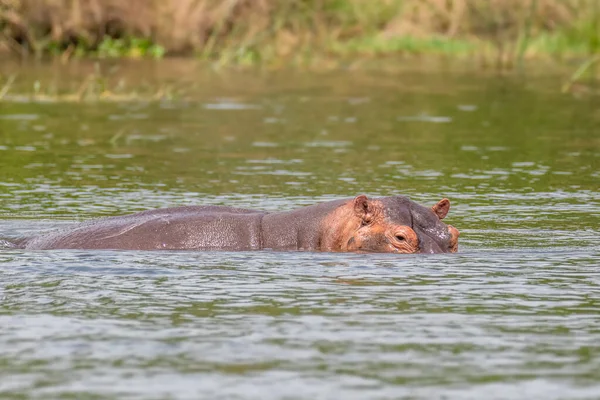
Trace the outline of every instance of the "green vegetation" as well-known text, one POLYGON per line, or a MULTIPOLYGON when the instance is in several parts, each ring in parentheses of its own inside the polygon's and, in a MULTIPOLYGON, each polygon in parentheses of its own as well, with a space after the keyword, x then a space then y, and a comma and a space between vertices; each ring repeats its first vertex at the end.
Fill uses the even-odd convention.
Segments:
POLYGON ((44 51, 55 56, 61 56, 67 58, 73 54, 77 57, 89 56, 100 58, 133 58, 146 57, 161 58, 165 55, 165 50, 162 46, 152 43, 149 39, 143 38, 114 38, 106 35, 97 45, 91 45, 82 40, 78 40, 77 44, 70 43, 66 44, 59 41, 50 41, 44 51))
POLYGON ((16 73, 6 76, 0 75, 0 101, 21 103, 26 102, 37 102, 48 103, 59 102, 63 103, 100 102, 154 101, 179 99, 183 97, 184 92, 180 89, 168 84, 155 85, 133 84, 119 74, 119 69, 102 68, 99 62, 93 62, 93 72, 83 75, 72 76, 68 81, 67 86, 63 85, 59 87, 55 79, 36 79, 32 81, 27 79, 21 79, 16 73))
MULTIPOLYGON (((591 58, 582 64, 571 76, 568 81, 563 84, 562 88, 562 92, 565 93, 571 91, 576 83, 587 73, 592 70, 596 63, 600 62, 600 55, 598 55, 592 58, 591 58)), ((589 88, 585 86, 581 86, 579 87, 589 91, 589 88)))
POLYGON ((161 57, 165 55, 193 55, 222 64, 304 64, 315 59, 336 59, 424 53, 463 55, 480 55, 503 65, 512 65, 527 58, 545 56, 562 57, 594 55, 600 50, 600 3, 596 0, 269 0, 168 0, 160 1, 138 0, 0 0, 0 51, 12 51, 21 55, 58 55, 65 60, 74 57, 161 57))

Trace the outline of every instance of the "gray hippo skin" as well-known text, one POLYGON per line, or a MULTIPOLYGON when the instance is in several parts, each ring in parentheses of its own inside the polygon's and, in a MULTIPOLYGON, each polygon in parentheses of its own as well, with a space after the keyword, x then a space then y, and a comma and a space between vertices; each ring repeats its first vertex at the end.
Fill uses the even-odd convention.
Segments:
POLYGON ((129 215, 105 218, 86 222, 58 231, 21 240, 17 246, 27 249, 119 249, 142 250, 258 250, 262 249, 349 252, 442 253, 457 251, 459 231, 441 221, 449 211, 450 203, 445 198, 432 207, 424 207, 402 196, 371 198, 361 195, 353 199, 336 200, 285 212, 269 212, 218 206, 191 206, 151 210, 129 215))

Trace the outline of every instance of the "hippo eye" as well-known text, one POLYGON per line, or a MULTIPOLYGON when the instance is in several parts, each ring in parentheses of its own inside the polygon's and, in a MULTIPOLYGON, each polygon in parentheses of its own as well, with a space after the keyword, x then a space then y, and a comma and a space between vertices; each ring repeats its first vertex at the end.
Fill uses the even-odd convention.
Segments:
POLYGON ((400 226, 396 226, 392 232, 391 231, 388 237, 389 243, 400 252, 405 253, 415 253, 418 249, 418 237, 415 231, 411 227, 404 225, 400 226))

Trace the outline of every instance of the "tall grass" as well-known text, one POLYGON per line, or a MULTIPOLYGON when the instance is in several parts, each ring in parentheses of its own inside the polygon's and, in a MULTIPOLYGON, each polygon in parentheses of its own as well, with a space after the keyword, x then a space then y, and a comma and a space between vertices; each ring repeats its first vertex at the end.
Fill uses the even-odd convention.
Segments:
POLYGON ((291 61, 300 62, 313 56, 346 57, 428 52, 462 54, 478 53, 492 56, 502 63, 521 61, 525 58, 545 54, 558 56, 581 55, 598 52, 600 33, 598 0, 126 0, 0 0, 0 48, 24 55, 54 53, 66 58, 78 55, 94 55, 103 57, 130 56, 195 55, 225 63, 250 63, 291 61))

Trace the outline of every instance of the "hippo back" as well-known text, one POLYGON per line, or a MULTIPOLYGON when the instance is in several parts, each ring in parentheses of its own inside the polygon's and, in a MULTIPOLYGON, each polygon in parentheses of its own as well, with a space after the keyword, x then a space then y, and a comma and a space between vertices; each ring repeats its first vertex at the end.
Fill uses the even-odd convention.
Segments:
POLYGON ((264 214, 253 210, 216 206, 189 206, 145 211, 131 215, 105 218, 83 223, 54 232, 30 238, 20 244, 27 249, 126 249, 141 250, 168 249, 172 250, 187 249, 253 250, 261 248, 261 222, 264 214))

